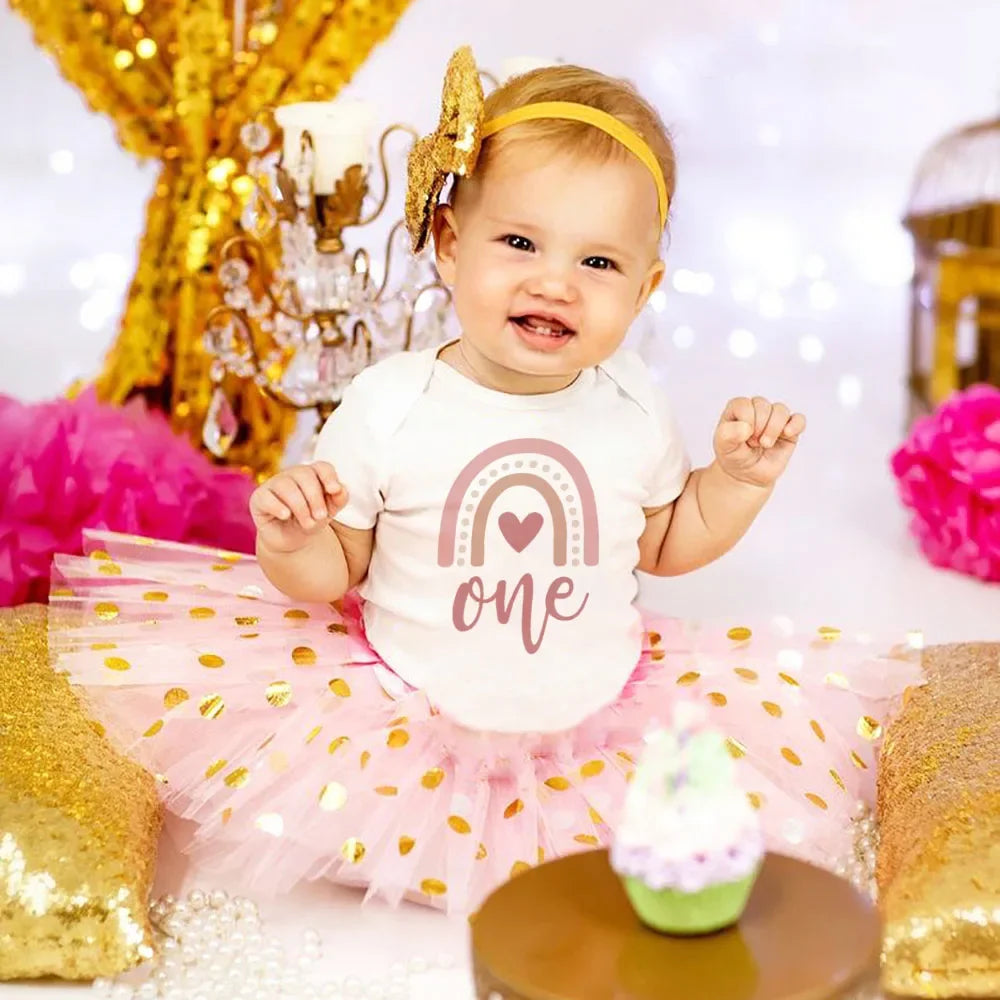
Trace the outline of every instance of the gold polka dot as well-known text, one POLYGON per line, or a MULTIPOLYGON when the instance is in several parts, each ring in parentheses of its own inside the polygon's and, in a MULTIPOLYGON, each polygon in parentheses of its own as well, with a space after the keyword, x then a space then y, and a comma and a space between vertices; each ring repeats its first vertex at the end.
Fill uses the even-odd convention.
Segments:
POLYGON ((120 657, 107 657, 104 661, 105 666, 111 670, 120 671, 126 671, 132 668, 129 661, 120 657))
POLYGON ((447 891, 447 887, 445 883, 436 879, 424 879, 420 884, 421 891, 428 896, 438 896, 445 895, 447 891))
POLYGON ((189 616, 193 619, 210 619, 215 617, 216 613, 213 608, 200 606, 190 608, 188 612, 189 616))
POLYGON ((544 863, 545 859, 545 852, 543 848, 539 847, 537 851, 537 863, 540 865, 544 863))
POLYGON ((351 689, 348 683, 343 678, 334 678, 329 682, 328 686, 332 693, 338 697, 345 698, 350 697, 351 693, 351 689))
POLYGON ((166 602, 169 596, 166 592, 160 591, 149 591, 143 594, 143 599, 148 602, 166 602))
POLYGON ((74 591, 70 588, 53 588, 50 592, 50 597, 57 598, 66 598, 75 596, 74 591))
POLYGON ((284 751, 275 751, 269 756, 268 761, 269 766, 272 772, 276 774, 282 774, 288 771, 290 764, 288 756, 284 751))
POLYGON ((110 554, 105 550, 101 549, 95 549, 90 554, 91 559, 99 561, 109 561, 111 558, 110 554))
POLYGON ((231 772, 225 777, 224 781, 227 786, 231 788, 240 788, 247 784, 249 780, 249 770, 245 767, 239 767, 231 772))
POLYGON ((790 686, 797 687, 801 685, 798 680, 789 674, 784 672, 778 672, 779 679, 790 686))
POLYGON ((776 718, 781 718, 783 714, 781 707, 776 703, 768 701, 762 702, 762 706, 769 715, 776 718))
POLYGON ((471 833, 471 825, 462 817, 455 815, 448 816, 448 825, 454 832, 465 835, 471 833))
POLYGON ((292 652, 292 658, 294 663, 299 666, 309 666, 314 665, 317 661, 317 654, 311 647, 305 646, 298 646, 292 652))
POLYGON ((510 878, 514 878, 523 873, 530 870, 531 866, 525 861, 516 861, 510 870, 510 878))
POLYGON ((700 678, 700 673, 696 671, 690 671, 677 678, 676 683, 679 686, 690 686, 696 683, 700 678))
POLYGON ((412 837, 406 836, 400 836, 398 844, 398 851, 401 856, 405 856, 409 854, 415 845, 415 841, 412 837))
POLYGON ((104 562, 98 568, 98 572, 103 575, 112 576, 122 576, 122 569, 117 563, 111 562, 104 562))
POLYGON ((391 728, 399 726, 404 725, 408 722, 408 718, 405 716, 400 716, 387 723, 387 728, 391 728))
POLYGON ((851 751, 851 757, 852 761, 857 768, 861 770, 867 770, 868 766, 860 756, 855 751, 851 751))
POLYGON ((824 683, 829 686, 845 690, 850 690, 850 684, 847 678, 843 674, 832 672, 826 675, 824 679, 824 683))
POLYGON ((117 618, 119 614, 119 608, 114 602, 99 602, 94 609, 97 616, 103 620, 113 620, 117 618))
POLYGON ((733 627, 727 631, 727 636, 730 640, 739 642, 749 640, 752 635, 752 629, 745 627, 733 627))
POLYGON ((522 812, 524 808, 524 804, 522 800, 518 798, 509 803, 504 812, 504 819, 510 819, 522 812))
POLYGON ((201 699, 199 707, 200 714, 204 717, 210 719, 217 719, 222 715, 225 709, 225 705, 223 699, 217 694, 208 695, 201 699))
POLYGON ((839 774, 835 769, 831 769, 829 773, 834 781, 841 790, 846 792, 847 791, 845 783, 839 774))
POLYGON ((556 791, 565 791, 572 787, 570 781, 564 777, 556 776, 546 780, 544 783, 547 787, 556 791))
POLYGON ((764 798, 760 793, 750 792, 747 795, 748 800, 753 808, 756 810, 760 810, 764 803, 764 798))
POLYGON ((710 692, 707 697, 715 707, 725 707, 728 702, 726 695, 720 692, 710 692))
POLYGON ((290 620, 308 620, 310 616, 309 612, 301 609, 289 609, 284 614, 284 618, 290 620))
POLYGON ((162 719, 153 723, 143 734, 144 738, 149 738, 154 736, 160 732, 163 729, 164 723, 162 719))
POLYGON ((310 732, 305 739, 305 743, 309 744, 315 740, 318 735, 322 732, 322 726, 315 726, 310 732))
POLYGON ((421 783, 423 787, 429 790, 437 789, 443 781, 445 776, 444 770, 440 768, 433 768, 424 773, 421 779, 421 783))
POLYGON ((226 759, 217 759, 206 769, 205 776, 208 780, 213 777, 223 769, 224 769, 228 762, 226 759))
POLYGON ((819 636, 825 641, 834 641, 842 635, 840 628, 828 626, 823 626, 818 629, 819 636))
POLYGON ((266 687, 266 700, 273 707, 279 708, 287 706, 292 699, 293 692, 291 684, 286 681, 273 681, 266 687))
POLYGON ((266 813, 257 817, 254 824, 256 828, 274 837, 281 837, 284 831, 284 822, 282 816, 276 813, 266 813))
POLYGON ((210 669, 216 669, 224 666, 225 660, 219 655, 211 653, 207 653, 199 656, 199 663, 203 666, 210 669))
POLYGON ((376 794, 386 797, 395 797, 398 793, 398 789, 396 786, 386 785, 375 787, 376 794))
POLYGON ((341 849, 341 855, 349 864, 357 864, 362 861, 366 853, 366 849, 363 843, 358 839, 352 837, 345 841, 341 849))
POLYGON ((348 630, 346 626, 340 623, 332 623, 327 625, 327 632, 333 634, 347 634, 348 630))
POLYGON ((98 642, 90 644, 90 649, 93 651, 104 651, 113 650, 118 648, 117 643, 113 642, 98 642))
POLYGON ((488 857, 488 853, 486 848, 484 844, 480 842, 477 849, 476 860, 483 860, 488 857))
POLYGON ((630 770, 626 772, 625 777, 626 783, 629 784, 634 780, 635 776, 635 770, 630 770))
POLYGON ((337 782, 330 782, 321 789, 319 797, 319 806, 324 811, 332 812, 340 810, 346 803, 348 798, 348 794, 345 786, 337 782))
POLYGON ((731 756, 735 759, 739 759, 745 756, 747 752, 746 746, 738 740, 729 736, 726 740, 726 746, 731 756))
POLYGON ((407 745, 410 739, 408 731, 401 728, 397 728, 390 731, 387 737, 386 742, 387 746, 391 748, 401 748, 407 745))
POLYGON ((751 669, 742 667, 740 668, 735 668, 734 673, 743 680, 749 683, 754 683, 760 678, 757 672, 751 669))
POLYGON ((333 754, 342 746, 346 745, 350 742, 350 738, 346 736, 340 736, 331 741, 328 748, 328 753, 333 754))
POLYGON ((260 621, 259 616, 237 616, 233 619, 236 625, 242 627, 250 627, 258 625, 260 621))
POLYGON ((597 827, 604 824, 603 817, 592 807, 588 807, 588 813, 591 820, 597 827))
POLYGON ((99 722, 95 720, 90 720, 90 725, 93 731, 99 736, 104 736, 106 732, 105 727, 99 722))
POLYGON ((581 778, 587 779, 598 776, 604 771, 605 767, 604 761, 598 759, 594 759, 585 763, 580 769, 581 778))
POLYGON ((811 793, 806 793, 806 798, 814 805, 823 810, 827 810, 828 806, 825 800, 817 794, 811 793))
POLYGON ((656 631, 649 631, 648 634, 648 640, 651 645, 658 645, 662 641, 662 637, 660 633, 656 631))
POLYGON ((650 655, 650 659, 654 662, 662 662, 665 658, 665 652, 662 650, 653 650, 650 655))
POLYGON ((859 736, 869 742, 873 742, 881 738, 883 731, 881 724, 875 719, 866 715, 864 715, 859 718, 856 729, 859 736))
POLYGON ((224 572, 232 570, 233 566, 230 564, 219 563, 211 565, 211 569, 216 572, 224 572))
POLYGON ((223 811, 221 815, 222 819, 222 823, 224 826, 228 824, 231 819, 233 811, 231 807, 226 807, 223 811))
POLYGON ((781 750, 782 757, 789 763, 795 766, 801 766, 802 762, 801 758, 790 748, 784 746, 781 750))
POLYGON ((595 847, 599 846, 599 841, 596 836, 588 834, 583 834, 574 836, 574 841, 581 844, 595 847))
POLYGON ((363 771, 365 769, 370 760, 371 756, 370 752, 366 750, 367 751, 363 751, 360 757, 360 767, 363 771))
POLYGON ((217 556, 220 560, 234 564, 240 562, 242 558, 241 554, 233 552, 218 551, 217 556))
POLYGON ((168 690, 164 696, 164 706, 168 711, 187 701, 191 695, 184 688, 176 687, 168 690))
POLYGON ((618 751, 617 756, 622 760, 629 764, 635 765, 635 758, 626 751, 618 751))
POLYGON ((822 742, 826 741, 825 733, 820 723, 816 720, 810 720, 810 727, 819 740, 822 742))

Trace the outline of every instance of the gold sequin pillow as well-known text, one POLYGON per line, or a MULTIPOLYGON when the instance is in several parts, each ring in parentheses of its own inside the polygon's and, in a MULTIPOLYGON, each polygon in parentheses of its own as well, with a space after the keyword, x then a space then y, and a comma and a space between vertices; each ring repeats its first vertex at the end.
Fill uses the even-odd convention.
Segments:
POLYGON ((0 610, 0 980, 54 976, 69 979, 88 979, 120 973, 151 956, 152 933, 147 914, 161 818, 154 781, 137 765, 120 756, 86 718, 65 677, 53 671, 48 654, 45 607, 36 606, 0 610))
POLYGON ((899 717, 889 728, 881 756, 878 795, 879 841, 877 879, 884 918, 883 983, 886 990, 899 995, 932 998, 1000 996, 1000 644, 965 644, 932 648, 925 652, 926 685, 911 692, 899 717))

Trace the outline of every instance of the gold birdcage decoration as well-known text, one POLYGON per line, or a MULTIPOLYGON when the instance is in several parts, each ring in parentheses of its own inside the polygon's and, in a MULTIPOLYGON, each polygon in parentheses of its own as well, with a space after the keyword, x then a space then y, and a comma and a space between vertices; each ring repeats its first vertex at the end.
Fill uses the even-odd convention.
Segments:
POLYGON ((926 153, 918 168, 904 222, 914 241, 915 264, 911 293, 911 330, 909 387, 911 419, 934 408, 955 391, 983 381, 1000 386, 1000 117, 959 129, 941 139, 926 153))

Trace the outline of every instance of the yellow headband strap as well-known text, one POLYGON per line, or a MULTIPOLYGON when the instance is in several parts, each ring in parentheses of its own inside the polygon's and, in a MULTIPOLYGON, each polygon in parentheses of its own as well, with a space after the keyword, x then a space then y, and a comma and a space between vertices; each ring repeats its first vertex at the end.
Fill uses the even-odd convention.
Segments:
POLYGON ((669 206, 665 182, 661 168, 651 149, 638 133, 610 114, 586 105, 570 102, 554 102, 529 103, 483 123, 481 135, 484 139, 506 128, 525 121, 541 119, 560 119, 578 121, 595 127, 605 132, 624 146, 646 166, 653 178, 657 192, 661 229, 665 225, 669 206))

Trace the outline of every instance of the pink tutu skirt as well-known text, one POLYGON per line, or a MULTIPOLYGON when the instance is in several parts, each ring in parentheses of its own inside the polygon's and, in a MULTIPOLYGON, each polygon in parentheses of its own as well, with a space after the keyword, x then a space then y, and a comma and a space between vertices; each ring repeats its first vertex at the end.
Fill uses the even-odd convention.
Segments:
POLYGON ((325 878, 359 886, 393 903, 412 897, 455 911, 471 910, 498 884, 545 859, 608 844, 648 729, 669 721, 677 699, 698 700, 727 736, 749 798, 759 808, 769 848, 829 865, 850 850, 852 816, 873 794, 877 748, 887 714, 920 670, 906 644, 878 655, 870 643, 827 629, 797 636, 779 620, 764 628, 698 629, 681 621, 647 618, 645 650, 619 698, 569 731, 551 734, 470 731, 438 712, 423 692, 404 685, 365 640, 359 599, 353 594, 334 605, 295 604, 271 586, 250 556, 95 531, 85 539, 86 556, 56 558, 50 612, 52 648, 106 733, 159 777, 166 808, 193 823, 192 856, 209 870, 235 873, 256 893, 283 892, 301 880, 325 878))

